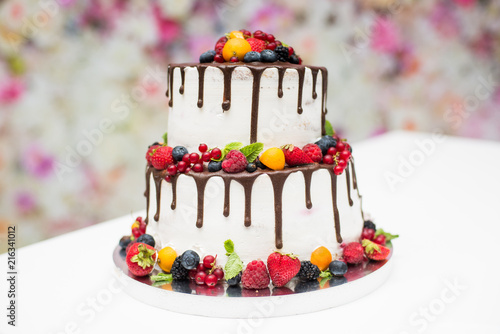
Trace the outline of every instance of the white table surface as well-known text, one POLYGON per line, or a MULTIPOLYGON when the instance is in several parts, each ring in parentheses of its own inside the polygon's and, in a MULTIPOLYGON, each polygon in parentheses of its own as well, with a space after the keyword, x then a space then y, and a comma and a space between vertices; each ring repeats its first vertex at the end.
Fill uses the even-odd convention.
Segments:
MULTIPOLYGON (((121 236, 129 232, 132 214, 23 248, 18 250, 17 327, 6 326, 7 289, 6 278, 1 279, 1 315, 0 333, 190 333, 196 331, 203 333, 315 333, 325 332, 340 333, 500 333, 500 220, 498 212, 500 205, 500 143, 446 137, 435 145, 435 150, 425 157, 403 181, 391 188, 386 180, 386 172, 397 172, 401 157, 419 158, 417 142, 432 139, 430 134, 395 132, 353 145, 360 190, 364 198, 364 208, 381 228, 402 236, 395 241, 394 268, 391 276, 383 286, 364 298, 343 306, 315 313, 288 317, 252 320, 207 318, 174 313, 148 306, 130 297, 120 289, 123 285, 115 278, 112 252, 121 236)), ((1 267, 7 272, 7 256, 3 253, 0 257, 1 267)), ((22 226, 17 237, 22 238, 22 226)))

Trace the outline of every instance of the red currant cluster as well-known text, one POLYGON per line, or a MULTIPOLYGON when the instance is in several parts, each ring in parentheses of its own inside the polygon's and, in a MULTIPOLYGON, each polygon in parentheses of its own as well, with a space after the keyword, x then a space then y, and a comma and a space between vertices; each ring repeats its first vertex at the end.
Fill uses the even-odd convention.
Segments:
POLYGON ((132 225, 132 235, 136 238, 137 238, 146 233, 146 229, 147 225, 145 221, 140 216, 136 218, 136 219, 132 225))
POLYGON ((171 177, 179 173, 189 173, 191 170, 198 173, 203 172, 204 168, 203 164, 209 162, 213 159, 218 159, 222 156, 222 151, 218 148, 214 148, 208 151, 208 146, 205 144, 200 144, 198 149, 200 153, 193 152, 184 154, 181 161, 177 162, 177 164, 172 164, 167 167, 167 171, 169 175, 165 176, 166 181, 171 182, 171 177))
POLYGON ((337 144, 334 148, 333 146, 328 148, 327 153, 323 157, 323 163, 333 165, 335 165, 333 170, 336 175, 340 175, 344 171, 347 166, 348 161, 351 156, 350 145, 337 137, 333 138, 337 140, 337 144))
POLYGON ((216 257, 210 255, 206 255, 203 259, 202 263, 198 264, 197 268, 190 271, 189 273, 189 277, 194 280, 197 285, 205 285, 209 287, 214 287, 220 281, 224 280, 224 272, 222 268, 216 265, 216 257))

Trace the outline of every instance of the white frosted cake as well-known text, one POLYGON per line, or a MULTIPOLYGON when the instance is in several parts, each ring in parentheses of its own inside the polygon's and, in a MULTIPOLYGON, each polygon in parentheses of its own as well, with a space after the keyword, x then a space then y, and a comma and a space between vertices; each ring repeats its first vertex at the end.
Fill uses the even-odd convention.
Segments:
MULTIPOLYGON (((186 157, 182 169, 178 163, 183 160, 174 156, 174 168, 156 169, 150 161, 146 174, 146 188, 148 233, 154 236, 160 248, 170 246, 180 254, 187 250, 194 250, 200 255, 219 254, 218 263, 225 263, 224 240, 231 239, 237 247, 238 254, 244 263, 257 259, 265 259, 274 251, 307 257, 320 246, 328 248, 332 254, 341 254, 340 244, 360 240, 364 222, 353 159, 349 154, 342 169, 337 169, 339 158, 338 153, 333 161, 322 160, 294 166, 286 165, 282 168, 271 167, 276 161, 265 164, 264 156, 269 149, 280 148, 288 144, 301 148, 329 137, 338 143, 339 139, 325 134, 327 72, 325 68, 278 62, 269 63, 257 62, 174 64, 169 66, 168 146, 182 152, 197 152, 200 144, 205 144, 209 148, 219 148, 223 154, 226 144, 238 142, 243 146, 262 142, 263 152, 255 167, 236 172, 216 168, 209 168, 209 164, 216 164, 209 152, 205 161, 199 160, 197 168, 186 157)), ((323 157, 329 147, 322 145, 323 157)))

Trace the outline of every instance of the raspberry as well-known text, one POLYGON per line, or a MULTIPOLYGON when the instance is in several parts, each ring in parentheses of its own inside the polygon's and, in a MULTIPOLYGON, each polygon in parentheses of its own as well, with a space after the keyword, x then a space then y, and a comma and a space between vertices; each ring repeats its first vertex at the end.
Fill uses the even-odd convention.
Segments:
POLYGON ((152 164, 155 169, 160 170, 166 169, 169 165, 174 163, 174 160, 172 154, 172 148, 168 146, 161 146, 156 149, 153 154, 151 160, 152 164))
POLYGON ((315 144, 307 144, 302 149, 305 154, 309 156, 310 159, 314 162, 321 162, 323 155, 321 150, 319 146, 315 144))
POLYGON ((232 150, 226 155, 225 159, 222 163, 222 168, 225 172, 230 173, 236 173, 244 171, 248 163, 246 158, 244 154, 241 152, 237 150, 232 150))
POLYGON ((263 289, 269 286, 270 281, 270 277, 267 270, 265 263, 261 261, 254 260, 248 264, 246 268, 243 272, 241 280, 244 288, 249 289, 263 289))
POLYGON ((346 262, 348 263, 355 264, 360 263, 363 261, 364 255, 364 249, 362 245, 360 243, 356 242, 351 242, 344 247, 343 252, 343 256, 346 262))

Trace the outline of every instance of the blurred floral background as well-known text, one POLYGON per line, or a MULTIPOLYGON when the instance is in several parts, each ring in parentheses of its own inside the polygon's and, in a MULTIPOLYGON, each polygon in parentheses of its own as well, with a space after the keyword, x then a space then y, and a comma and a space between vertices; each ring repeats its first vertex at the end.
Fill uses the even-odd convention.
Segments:
POLYGON ((133 0, 39 0, 0 0, 0 225, 3 239, 8 225, 19 224, 19 244, 24 245, 132 212, 144 208, 144 153, 148 144, 160 139, 167 127, 166 64, 172 62, 196 61, 202 52, 212 48, 218 37, 229 31, 243 28, 268 31, 295 48, 307 64, 325 65, 329 70, 328 118, 336 129, 351 140, 358 141, 395 129, 422 131, 439 130, 451 135, 500 140, 500 90, 497 85, 500 54, 500 2, 492 0, 318 0, 314 1, 172 0, 145 1, 133 0))

